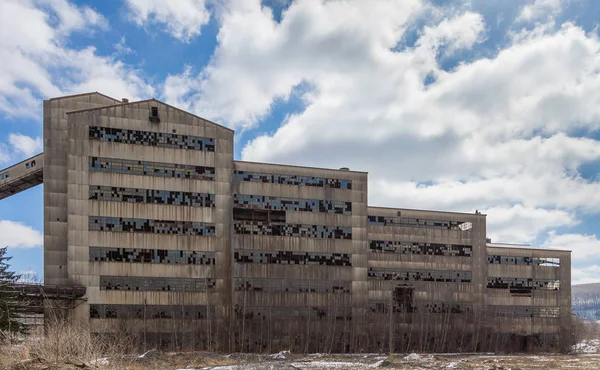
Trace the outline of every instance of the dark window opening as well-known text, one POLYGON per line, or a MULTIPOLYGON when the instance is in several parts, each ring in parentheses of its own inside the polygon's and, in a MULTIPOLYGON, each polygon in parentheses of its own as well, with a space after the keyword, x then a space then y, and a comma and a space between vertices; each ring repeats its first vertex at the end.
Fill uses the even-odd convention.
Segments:
POLYGON ((158 107, 151 107, 151 111, 149 119, 152 122, 160 122, 159 116, 158 113, 158 107))
POLYGON ((234 220, 241 221, 250 221, 273 222, 286 222, 286 211, 262 210, 239 208, 233 208, 233 216, 234 220))

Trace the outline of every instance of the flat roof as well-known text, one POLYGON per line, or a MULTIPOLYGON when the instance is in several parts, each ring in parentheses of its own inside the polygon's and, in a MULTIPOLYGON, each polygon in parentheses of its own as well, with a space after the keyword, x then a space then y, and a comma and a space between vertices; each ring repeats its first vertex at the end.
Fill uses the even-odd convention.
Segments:
POLYGON ((235 163, 243 163, 261 165, 267 165, 283 167, 306 168, 308 169, 325 170, 333 171, 348 172, 364 174, 368 174, 368 172, 351 170, 350 169, 346 170, 330 168, 318 167, 309 166, 293 165, 274 163, 259 162, 249 161, 234 160, 235 163))
POLYGON ((69 111, 65 113, 67 114, 78 113, 103 109, 110 108, 119 107, 133 104, 137 104, 142 103, 154 101, 165 105, 169 107, 192 116, 198 118, 232 132, 236 132, 232 129, 214 122, 194 114, 182 109, 176 107, 162 101, 153 98, 149 99, 142 100, 129 102, 122 102, 119 104, 106 105, 98 107, 88 108, 77 110, 69 111))
POLYGON ((567 252, 572 252, 572 250, 561 249, 545 248, 535 247, 527 245, 512 244, 504 243, 486 243, 486 247, 494 248, 509 249, 518 249, 531 250, 544 251, 567 252))
POLYGON ((411 211, 415 211, 428 212, 437 213, 456 214, 461 215, 478 216, 482 216, 486 218, 487 214, 479 213, 456 212, 452 211, 446 211, 434 210, 422 209, 400 208, 390 207, 376 206, 372 206, 368 205, 368 208, 386 209, 390 210, 411 211))

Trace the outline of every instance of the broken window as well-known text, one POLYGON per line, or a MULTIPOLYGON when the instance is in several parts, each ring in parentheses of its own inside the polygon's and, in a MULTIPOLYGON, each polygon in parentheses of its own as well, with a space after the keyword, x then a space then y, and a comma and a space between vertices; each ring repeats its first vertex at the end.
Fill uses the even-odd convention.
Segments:
POLYGON ((96 231, 127 232, 141 232, 158 234, 215 236, 215 223, 209 223, 182 221, 157 220, 130 218, 107 217, 97 216, 89 216, 89 231, 96 231))
POLYGON ((261 173, 235 170, 232 178, 236 181, 242 181, 268 183, 303 186, 308 186, 332 188, 343 189, 352 189, 352 180, 325 178, 307 176, 261 173))

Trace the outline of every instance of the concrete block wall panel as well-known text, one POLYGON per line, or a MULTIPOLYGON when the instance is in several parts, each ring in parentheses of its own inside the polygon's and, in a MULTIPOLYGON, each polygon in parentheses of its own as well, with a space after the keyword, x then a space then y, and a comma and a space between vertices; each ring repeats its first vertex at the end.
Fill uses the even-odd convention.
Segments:
POLYGON ((230 183, 233 159, 232 145, 233 135, 232 131, 157 101, 152 100, 69 113, 69 140, 69 243, 71 278, 73 282, 88 285, 88 302, 76 309, 76 317, 88 318, 90 304, 139 304, 154 305, 209 304, 219 308, 219 321, 224 328, 228 313, 227 309, 231 294, 229 232, 230 204, 230 183), (88 216, 98 216, 191 222, 215 223, 216 236, 169 235, 149 233, 94 231, 89 230, 88 216), (212 252, 216 258, 215 266, 180 265, 151 263, 100 262, 90 261, 90 247, 201 251, 212 252), (214 181, 90 171, 89 156, 195 166, 217 167, 214 181), (89 199, 89 185, 126 188, 214 194, 214 208, 163 204, 137 203, 89 199), (206 293, 135 291, 107 291, 99 289, 99 276, 123 276, 193 278, 210 278, 215 280, 216 290, 206 293), (189 149, 156 146, 131 142, 108 142, 88 139, 91 126, 159 133, 213 138, 216 144, 213 152, 189 149), (160 123, 149 122, 151 107, 158 107, 160 123), (222 163, 216 166, 217 156, 222 163))
MULTIPOLYGON (((289 280, 300 281, 313 280, 346 282, 351 290, 351 294, 339 293, 273 293, 246 291, 234 292, 234 303, 239 306, 256 305, 260 307, 311 307, 329 310, 328 314, 333 315, 335 310, 330 303, 334 302, 352 312, 354 323, 361 322, 359 315, 364 315, 367 295, 366 277, 367 265, 366 226, 367 192, 367 174, 362 172, 243 162, 235 161, 235 170, 263 174, 302 176, 336 179, 352 180, 351 189, 341 189, 325 187, 293 185, 263 182, 233 181, 232 194, 238 194, 284 198, 352 202, 352 211, 351 215, 301 211, 286 211, 285 221, 290 224, 315 225, 352 228, 352 240, 324 239, 308 237, 291 237, 233 234, 232 240, 234 250, 254 250, 258 253, 283 251, 300 253, 349 254, 351 266, 341 267, 322 265, 290 265, 243 263, 234 263, 234 279, 267 277, 276 280, 289 280)), ((325 329, 315 327, 315 333, 325 329)), ((291 330, 288 326, 280 330, 291 330)))
POLYGON ((68 135, 67 118, 66 113, 75 110, 117 104, 117 100, 98 93, 85 94, 55 98, 44 101, 43 107, 44 165, 44 281, 48 284, 70 284, 67 266, 67 210, 68 206, 67 197, 68 171, 67 167, 68 147, 67 139, 68 135))
MULTIPOLYGON (((561 342, 567 338, 571 323, 571 289, 570 285, 571 273, 571 251, 547 250, 535 248, 517 247, 503 247, 498 245, 490 244, 486 249, 487 256, 498 256, 536 259, 540 259, 551 262, 543 265, 533 263, 529 265, 521 264, 499 264, 487 262, 487 275, 492 278, 497 277, 505 278, 510 281, 520 278, 530 279, 534 282, 539 281, 557 280, 561 283, 557 290, 542 290, 534 289, 528 294, 514 294, 508 289, 486 289, 485 303, 487 307, 496 307, 500 306, 512 307, 516 306, 529 307, 531 311, 536 309, 556 307, 560 309, 559 317, 533 317, 526 320, 522 318, 511 318, 515 323, 507 327, 517 329, 528 334, 542 333, 554 333, 561 334, 561 342), (555 265, 557 259, 561 261, 559 265, 555 265)), ((568 344, 562 343, 565 347, 568 344)))

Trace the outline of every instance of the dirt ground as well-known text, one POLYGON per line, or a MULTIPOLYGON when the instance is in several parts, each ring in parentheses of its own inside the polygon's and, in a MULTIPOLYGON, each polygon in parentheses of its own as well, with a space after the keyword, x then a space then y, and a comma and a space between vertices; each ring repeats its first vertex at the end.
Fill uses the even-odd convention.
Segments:
POLYGON ((150 352, 145 357, 129 356, 118 359, 99 359, 95 361, 84 363, 75 360, 71 363, 54 365, 37 363, 26 363, 13 367, 13 369, 79 369, 83 368, 112 369, 176 370, 191 369, 235 370, 240 369, 254 370, 279 369, 366 369, 379 368, 402 369, 476 369, 480 370, 573 369, 600 369, 600 354, 546 355, 513 355, 507 356, 488 354, 457 355, 447 354, 403 354, 395 354, 391 363, 387 364, 388 357, 382 354, 340 355, 312 354, 308 355, 292 354, 284 352, 272 355, 236 354, 223 355, 210 353, 170 353, 150 352))

